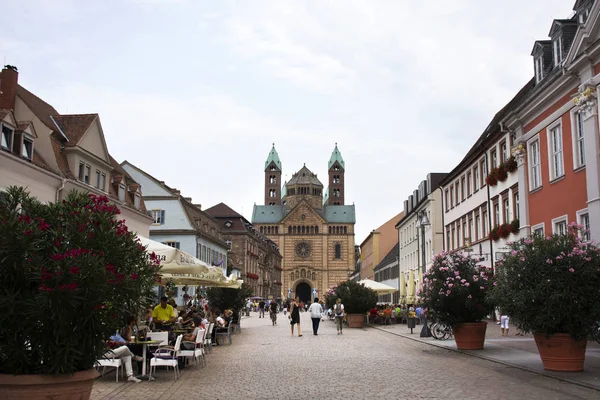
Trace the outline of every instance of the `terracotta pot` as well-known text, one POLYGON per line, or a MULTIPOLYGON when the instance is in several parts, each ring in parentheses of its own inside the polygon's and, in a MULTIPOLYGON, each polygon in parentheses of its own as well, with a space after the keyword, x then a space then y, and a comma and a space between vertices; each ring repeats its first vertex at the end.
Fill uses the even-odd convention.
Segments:
POLYGON ((363 328, 363 326, 365 319, 365 314, 348 314, 347 317, 348 327, 351 328, 363 328))
POLYGON ((455 324, 452 329, 456 344, 459 350, 476 350, 483 349, 484 345, 486 329, 487 329, 487 322, 475 322, 471 323, 465 323, 455 324))
POLYGON ((573 339, 570 334, 564 333, 560 333, 554 334, 549 337, 541 333, 534 333, 534 338, 545 370, 553 371, 574 372, 583 371, 584 365, 587 340, 583 339, 578 341, 573 339))
POLYGON ((19 399, 38 400, 86 400, 90 398, 92 388, 94 381, 98 374, 94 368, 89 370, 77 372, 71 375, 18 375, 0 374, 0 398, 4 400, 15 400, 19 399))

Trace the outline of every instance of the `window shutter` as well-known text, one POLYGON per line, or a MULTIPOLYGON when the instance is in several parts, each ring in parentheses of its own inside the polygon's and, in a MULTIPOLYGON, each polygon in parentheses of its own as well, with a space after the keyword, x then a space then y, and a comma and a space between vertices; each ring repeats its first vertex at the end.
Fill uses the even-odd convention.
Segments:
POLYGON ((161 214, 160 223, 162 225, 164 225, 165 221, 165 210, 161 210, 160 213, 161 213, 160 216, 161 214))

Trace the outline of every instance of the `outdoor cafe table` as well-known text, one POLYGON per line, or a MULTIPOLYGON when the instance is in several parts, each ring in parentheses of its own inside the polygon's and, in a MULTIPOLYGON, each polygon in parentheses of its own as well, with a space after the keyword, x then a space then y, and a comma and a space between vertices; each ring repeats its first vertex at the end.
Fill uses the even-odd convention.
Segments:
POLYGON ((146 354, 147 350, 147 345, 157 345, 163 342, 156 340, 137 340, 132 343, 138 344, 142 344, 143 346, 143 357, 142 372, 142 376, 146 376, 146 366, 147 358, 146 354))

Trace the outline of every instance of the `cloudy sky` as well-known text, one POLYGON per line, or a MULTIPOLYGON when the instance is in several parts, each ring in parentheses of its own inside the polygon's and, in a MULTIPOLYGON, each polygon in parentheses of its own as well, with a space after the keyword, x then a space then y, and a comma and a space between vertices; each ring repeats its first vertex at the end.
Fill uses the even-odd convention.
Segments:
POLYGON ((337 141, 346 163, 346 203, 357 205, 356 244, 361 243, 366 235, 402 210, 402 203, 428 173, 451 171, 474 142, 493 116, 534 74, 530 53, 535 40, 546 39, 553 19, 569 17, 575 0, 435 0, 431 1, 383 0, 275 1, 125 0, 115 1, 23 0, 5 3, 0 52, 6 63, 18 66, 21 84, 53 105, 61 113, 99 113, 111 154, 120 161, 127 160, 207 207, 223 201, 250 219, 254 203, 263 204, 264 162, 274 141, 283 163, 283 174, 288 178, 305 163, 326 184, 327 162, 337 141))

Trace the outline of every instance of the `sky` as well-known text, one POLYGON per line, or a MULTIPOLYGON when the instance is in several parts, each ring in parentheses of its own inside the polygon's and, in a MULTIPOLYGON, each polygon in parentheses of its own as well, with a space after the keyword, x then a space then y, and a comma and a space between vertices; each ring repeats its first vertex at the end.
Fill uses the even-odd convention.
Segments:
POLYGON ((110 152, 118 161, 129 161, 207 209, 222 201, 251 220, 253 204, 264 204, 264 164, 273 142, 283 164, 283 179, 288 179, 305 164, 327 186, 327 163, 337 142, 346 164, 345 201, 356 206, 355 244, 360 244, 370 232, 401 212, 403 203, 429 172, 449 172, 457 165, 494 116, 533 75, 533 61, 530 55, 535 40, 547 40, 552 20, 571 16, 574 0, 432 0, 427 2, 399 0, 271 0, 221 1, 207 0, 24 0, 5 3, 0 49, 4 62, 19 67, 19 83, 55 107, 61 114, 98 113, 110 152))

